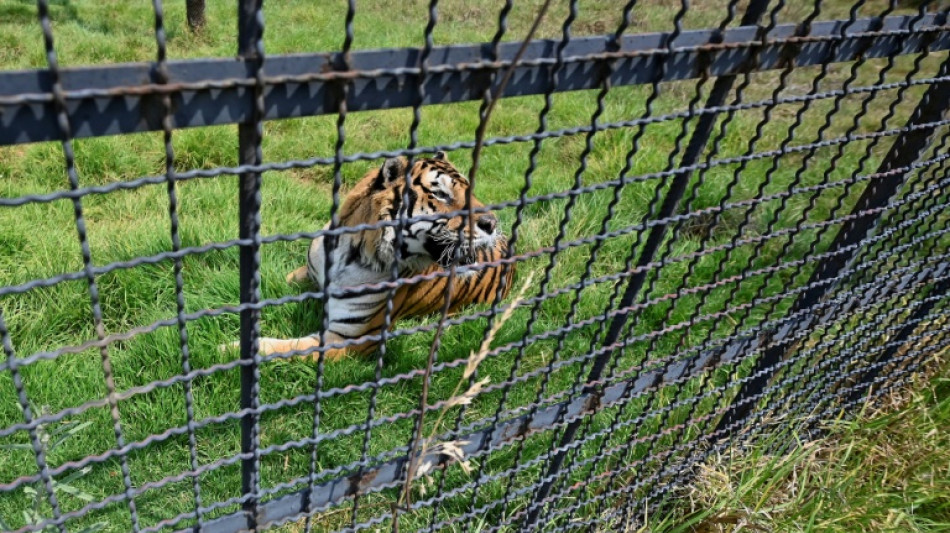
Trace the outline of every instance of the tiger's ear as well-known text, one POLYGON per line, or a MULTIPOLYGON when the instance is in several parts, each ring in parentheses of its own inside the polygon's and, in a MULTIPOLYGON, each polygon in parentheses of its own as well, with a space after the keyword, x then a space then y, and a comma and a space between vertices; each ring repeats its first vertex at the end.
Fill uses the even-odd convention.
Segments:
POLYGON ((444 151, 438 151, 434 154, 433 159, 436 160, 442 160, 447 161, 447 157, 444 151))
POLYGON ((406 168, 406 160, 402 157, 390 158, 385 160, 373 185, 375 189, 380 190, 384 189, 389 185, 393 183, 404 175, 406 168))

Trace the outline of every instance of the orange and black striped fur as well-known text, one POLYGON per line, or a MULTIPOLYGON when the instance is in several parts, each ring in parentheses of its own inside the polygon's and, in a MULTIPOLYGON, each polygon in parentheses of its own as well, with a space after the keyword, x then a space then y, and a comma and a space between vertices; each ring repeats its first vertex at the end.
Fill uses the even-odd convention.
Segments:
MULTIPOLYGON (((508 251, 507 239, 500 233, 495 215, 489 212, 474 213, 474 225, 461 215, 420 221, 407 221, 402 230, 399 267, 400 278, 428 274, 448 268, 453 262, 476 267, 456 276, 452 288, 450 313, 471 304, 493 302, 500 285, 503 298, 509 291, 515 266, 478 268, 477 264, 503 259, 508 251)), ((342 288, 389 281, 395 259, 396 226, 340 234, 332 251, 329 275, 330 298, 328 304, 329 326, 324 336, 324 343, 332 344, 366 335, 378 335, 383 328, 388 290, 355 295, 336 296, 342 288)), ((364 176, 346 197, 339 211, 340 227, 398 220, 406 179, 407 161, 403 158, 391 158, 364 176)), ((409 174, 411 182, 405 216, 410 218, 465 210, 469 181, 439 152, 434 157, 415 161, 409 174)), ((430 314, 442 310, 448 277, 399 286, 393 297, 391 324, 401 318, 430 314)), ((289 282, 310 281, 322 288, 326 286, 324 240, 318 236, 310 245, 307 264, 286 276, 289 282)), ((261 339, 260 350, 264 354, 319 347, 318 334, 296 339, 261 339)), ((360 354, 371 352, 379 343, 369 341, 343 348, 326 350, 326 359, 334 359, 348 351, 360 354)), ((485 207, 472 196, 471 207, 485 207)))

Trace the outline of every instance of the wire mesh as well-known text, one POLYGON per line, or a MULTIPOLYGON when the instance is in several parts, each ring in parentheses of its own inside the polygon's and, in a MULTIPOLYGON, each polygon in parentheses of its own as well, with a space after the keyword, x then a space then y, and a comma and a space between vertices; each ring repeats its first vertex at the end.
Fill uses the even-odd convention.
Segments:
POLYGON ((25 66, 0 54, 0 211, 0 338, 5 356, 0 365, 0 524, 6 530, 239 531, 293 525, 306 531, 635 530, 649 517, 672 508, 696 467, 726 446, 784 432, 817 435, 824 421, 907 383, 947 347, 948 232, 946 228, 950 127, 950 9, 930 1, 909 9, 894 2, 654 2, 482 2, 476 8, 430 0, 396 13, 384 4, 288 7, 247 0, 209 14, 204 37, 184 34, 185 14, 160 0, 116 12, 117 25, 155 23, 141 63, 79 61, 71 24, 87 15, 68 2, 39 0, 20 24, 37 35, 36 59, 25 66), (451 176, 450 200, 441 208, 426 176, 451 176), (296 33, 314 21, 333 39, 314 48, 296 33), (496 251, 466 258, 483 223, 496 251), (457 247, 436 252, 434 229, 450 225, 457 247), (395 191, 383 205, 358 180, 367 171, 373 185, 395 191), (406 317, 406 294, 414 294, 429 312, 406 317), (391 243, 392 260, 366 267, 391 243), (304 263, 303 277, 288 285, 285 274, 304 263), (346 304, 373 312, 346 316, 346 304))

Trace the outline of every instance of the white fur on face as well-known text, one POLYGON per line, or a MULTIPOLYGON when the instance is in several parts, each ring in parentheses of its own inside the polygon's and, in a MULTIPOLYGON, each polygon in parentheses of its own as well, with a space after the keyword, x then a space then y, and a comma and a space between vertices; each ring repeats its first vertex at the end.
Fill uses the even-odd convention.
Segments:
POLYGON ((428 183, 428 187, 432 190, 441 192, 451 197, 453 190, 452 178, 448 175, 431 169, 427 174, 426 178, 428 183))
MULTIPOLYGON (((491 248, 495 246, 500 235, 497 229, 491 233, 487 233, 476 225, 469 226, 467 222, 462 229, 462 242, 459 243, 458 228, 454 230, 447 229, 444 221, 421 220, 412 222, 404 228, 402 237, 403 249, 402 261, 428 263, 434 260, 439 262, 440 258, 430 258, 431 250, 426 247, 427 242, 433 240, 440 241, 440 244, 455 243, 461 245, 461 252, 467 256, 470 242, 477 248, 491 248), (474 229, 474 238, 469 241, 469 229, 474 229)), ((426 187, 432 194, 431 201, 445 203, 450 210, 456 202, 453 178, 448 174, 435 170, 428 170, 423 178, 426 187)), ((417 209, 413 211, 413 216, 434 215, 423 211, 430 198, 420 198, 416 205, 417 209)), ((390 227, 384 230, 384 239, 394 243, 394 228, 390 227)), ((380 254, 380 259, 395 259, 394 254, 380 254)), ((446 249, 445 253, 455 254, 454 249, 446 249)))
POLYGON ((416 221, 404 230, 404 241, 410 254, 421 255, 426 255, 427 253, 424 247, 424 241, 427 237, 429 232, 433 225, 432 221, 425 220, 423 221, 416 221), (421 239, 417 238, 416 236, 423 238, 421 239))
MULTIPOLYGON (((445 195, 445 197, 451 199, 453 194, 453 179, 448 175, 431 169, 426 175, 427 185, 433 192, 438 200, 438 193, 445 195)), ((497 229, 490 234, 475 225, 474 245, 477 247, 493 247, 498 239, 499 233, 497 229)), ((467 236, 469 228, 468 224, 465 224, 465 233, 467 236)))

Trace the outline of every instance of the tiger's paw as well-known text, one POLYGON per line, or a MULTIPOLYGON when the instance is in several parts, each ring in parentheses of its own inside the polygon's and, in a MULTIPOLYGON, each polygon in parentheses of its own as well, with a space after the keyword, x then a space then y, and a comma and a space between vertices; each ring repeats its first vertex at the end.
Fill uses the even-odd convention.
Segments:
POLYGON ((308 278, 307 266, 302 266, 288 274, 285 279, 288 284, 299 284, 305 282, 308 278))
POLYGON ((227 353, 233 350, 240 350, 240 341, 235 341, 218 345, 219 352, 223 353, 227 353))

